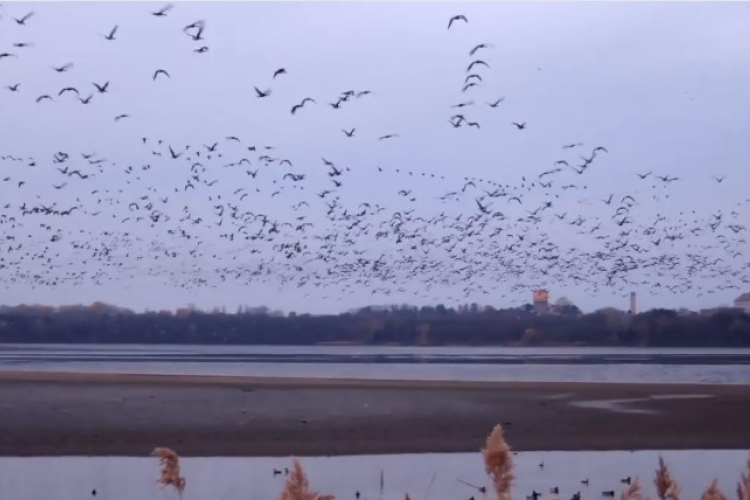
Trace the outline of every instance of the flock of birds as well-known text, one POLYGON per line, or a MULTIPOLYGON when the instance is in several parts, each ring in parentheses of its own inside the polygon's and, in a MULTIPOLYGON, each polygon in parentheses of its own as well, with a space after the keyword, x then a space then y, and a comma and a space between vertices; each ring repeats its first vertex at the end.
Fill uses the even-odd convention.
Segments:
MULTIPOLYGON (((530 288, 574 285, 587 294, 624 294, 635 289, 656 294, 708 294, 745 287, 750 281, 750 263, 744 254, 747 199, 729 211, 702 213, 692 208, 668 215, 653 207, 665 203, 682 180, 666 172, 632 171, 640 189, 596 195, 588 180, 591 171, 605 167, 610 153, 605 145, 561 141, 558 157, 532 175, 505 176, 503 181, 457 171, 451 175, 408 164, 385 164, 374 167, 340 163, 330 151, 301 165, 272 144, 259 144, 239 134, 179 145, 144 133, 132 147, 148 161, 137 163, 110 159, 92 150, 59 150, 50 156, 14 152, 12 143, 0 145, 0 270, 4 286, 52 287, 92 283, 100 286, 144 275, 183 289, 258 284, 305 289, 306 294, 335 298, 365 290, 375 297, 411 294, 433 303, 514 296, 525 302, 530 288), (351 186, 366 183, 368 198, 347 190, 351 186)), ((3 103, 13 98, 34 101, 33 106, 59 106, 71 98, 88 107, 118 91, 118 83, 102 77, 85 86, 69 84, 63 79, 77 70, 74 60, 49 68, 48 93, 29 95, 24 81, 13 81, 14 69, 37 44, 25 37, 37 19, 35 12, 8 13, 10 5, 0 10, 0 28, 13 45, 0 47, 0 120, 14 120, 3 113, 3 103)), ((482 96, 482 89, 490 86, 493 44, 479 41, 466 48, 467 66, 457 69, 457 101, 445 104, 448 128, 482 130, 478 117, 492 112, 493 127, 506 127, 510 134, 529 134, 535 124, 502 115, 505 95, 482 96)), ((274 92, 275 82, 294 77, 292 68, 280 67, 268 75, 271 85, 248 85, 248 100, 278 101, 294 119, 316 107, 334 112, 359 103, 383 98, 376 89, 344 89, 335 96, 308 96, 292 102, 274 92)), ((197 59, 211 50, 206 23, 202 19, 175 30, 175 36, 186 36, 197 59)), ((387 129, 366 139, 381 147, 404 140, 408 131, 387 129)), ((146 71, 154 85, 168 84, 176 73, 169 67, 156 67, 146 71)), ((118 44, 122 26, 104 29, 91 43, 118 44)), ((143 11, 144 20, 168 24, 173 7, 143 11)), ((342 142, 360 138, 357 124, 343 124, 337 134, 342 142)), ((450 17, 446 34, 472 27, 465 15, 450 17)), ((134 118, 125 110, 109 118, 117 123, 134 118)), ((716 176, 708 182, 722 184, 726 176, 716 176)))

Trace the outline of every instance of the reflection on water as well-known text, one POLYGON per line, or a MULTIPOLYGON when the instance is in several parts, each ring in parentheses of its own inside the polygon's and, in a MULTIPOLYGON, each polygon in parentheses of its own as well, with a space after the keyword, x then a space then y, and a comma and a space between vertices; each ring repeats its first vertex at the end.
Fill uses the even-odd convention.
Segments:
POLYGON ((0 345, 0 370, 6 370, 157 374, 384 379, 489 381, 561 381, 750 384, 750 349, 700 349, 565 348, 437 347, 302 346, 204 346, 0 345))

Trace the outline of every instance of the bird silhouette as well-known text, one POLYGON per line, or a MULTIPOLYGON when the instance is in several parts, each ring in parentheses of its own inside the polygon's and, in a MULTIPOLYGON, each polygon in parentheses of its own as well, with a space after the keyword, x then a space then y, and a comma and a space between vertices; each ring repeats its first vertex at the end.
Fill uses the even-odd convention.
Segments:
POLYGON ((27 21, 34 15, 34 11, 30 11, 21 18, 20 19, 14 18, 13 18, 16 23, 21 26, 25 26, 27 21))
POLYGON ((169 11, 173 8, 173 4, 168 4, 161 9, 155 12, 152 12, 152 15, 158 17, 162 17, 166 16, 169 11))
POLYGON ((447 28, 450 29, 453 23, 460 20, 465 21, 463 22, 468 23, 468 20, 464 15, 460 14, 454 16, 450 18, 447 28))
POLYGON ((152 79, 154 81, 156 80, 159 74, 162 74, 166 76, 167 78, 171 78, 171 77, 167 71, 163 69, 157 69, 154 73, 152 79))
POLYGON ((115 25, 109 33, 108 35, 103 35, 103 39, 104 38, 109 41, 114 41, 115 39, 115 35, 118 29, 118 25, 115 25))
POLYGON ((271 93, 271 89, 268 89, 264 91, 262 91, 256 87, 254 87, 254 89, 258 98, 263 98, 268 97, 271 93))

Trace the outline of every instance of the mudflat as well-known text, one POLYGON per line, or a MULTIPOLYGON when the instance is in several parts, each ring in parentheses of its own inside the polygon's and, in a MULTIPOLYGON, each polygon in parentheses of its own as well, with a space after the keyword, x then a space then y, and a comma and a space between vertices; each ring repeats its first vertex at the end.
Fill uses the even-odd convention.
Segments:
POLYGON ((736 449, 750 449, 750 386, 544 383, 494 383, 304 379, 0 372, 0 456, 60 455, 148 455, 155 446, 170 446, 184 456, 266 456, 441 452, 477 452, 493 425, 504 423, 507 439, 515 450, 736 449))

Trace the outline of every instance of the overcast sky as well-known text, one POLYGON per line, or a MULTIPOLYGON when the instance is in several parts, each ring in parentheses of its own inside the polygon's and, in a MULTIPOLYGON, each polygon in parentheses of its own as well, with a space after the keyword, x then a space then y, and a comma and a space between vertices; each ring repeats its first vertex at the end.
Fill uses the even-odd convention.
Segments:
MULTIPOLYGON (((642 307, 708 307, 727 304, 747 290, 748 253, 695 277, 702 289, 653 289, 654 276, 638 277, 652 284, 594 288, 572 280, 551 282, 484 271, 464 282, 441 286, 437 278, 426 291, 424 278, 405 275, 382 289, 354 279, 322 288, 285 280, 290 270, 252 280, 218 280, 213 268, 285 257, 272 245, 229 242, 222 228, 183 221, 195 234, 190 243, 147 223, 121 220, 134 214, 128 204, 172 197, 161 208, 177 227, 180 216, 217 221, 214 206, 225 204, 241 186, 252 191, 244 207, 277 220, 291 220, 303 213, 321 235, 326 233, 326 207, 314 193, 333 188, 321 156, 346 169, 339 203, 353 213, 363 201, 385 208, 377 220, 388 220, 395 210, 415 209, 413 216, 477 215, 475 200, 488 185, 448 207, 438 197, 464 186, 464 176, 525 188, 558 159, 577 160, 599 145, 607 148, 583 176, 566 169, 551 192, 528 191, 521 210, 504 199, 482 199, 503 212, 530 211, 549 198, 554 211, 609 221, 614 208, 601 201, 611 194, 636 198, 631 217, 646 226, 663 214, 676 232, 720 212, 727 223, 749 221, 750 149, 750 3, 658 3, 246 2, 178 2, 165 18, 150 15, 165 5, 139 2, 5 3, 0 8, 0 52, 14 55, 0 59, 0 155, 24 159, 0 161, 0 198, 3 235, 15 237, 32 256, 6 255, 6 241, 0 243, 7 267, 1 270, 0 303, 84 303, 100 300, 138 309, 174 308, 190 303, 203 307, 265 304, 283 310, 336 312, 360 305, 404 302, 418 304, 477 302, 501 307, 528 303, 533 286, 548 286, 553 300, 563 295, 586 310, 607 306, 627 307, 627 291, 639 291, 642 307), (19 207, 55 203, 58 209, 81 205, 70 217, 21 215, 19 207), (130 250, 119 248, 114 266, 103 268, 91 252, 101 242, 110 249, 123 236, 130 250), (483 81, 462 93, 467 65, 478 57, 491 66, 474 68, 483 81), (183 190, 194 161, 205 164, 199 190, 183 190), (347 89, 373 91, 333 109, 328 105, 347 89), (182 28, 199 20, 205 21, 204 40, 192 41, 182 28), (85 278, 40 285, 34 274, 70 277, 85 270, 85 278), (447 120, 458 111, 482 126, 453 128, 447 120), (251 180, 244 167, 226 165, 247 157, 262 174, 251 180), (67 85, 94 97, 86 107, 71 93, 57 95, 67 85), (94 175, 85 181, 56 171, 66 165, 94 175), (178 258, 155 262, 149 254, 183 251, 178 258), (266 167, 258 158, 267 144, 276 163, 266 167), (210 286, 180 288, 189 277, 207 280, 210 286), (290 107, 308 96, 316 99, 291 116, 290 107), (282 178, 287 171, 308 176, 301 184, 282 178), (64 164, 54 164, 51 156, 61 150, 71 156, 64 164), (106 161, 95 168, 80 156, 83 152, 106 161), (656 174, 680 177, 673 184, 653 181, 656 174), (99 94, 90 82, 108 82, 110 92, 99 94), (167 144, 184 153, 178 161, 170 159, 167 144), (492 45, 469 58, 469 51, 480 42, 492 45), (269 98, 256 98, 255 87, 273 90, 269 98), (202 241, 201 258, 184 253, 202 241), (467 17, 446 30, 449 18, 460 13, 467 17), (211 161, 204 145, 221 144, 211 161), (156 69, 165 69, 171 77, 152 78, 156 69), (102 38, 118 24, 114 42, 102 38), (23 27, 13 20, 34 12, 23 27), (563 151, 562 145, 580 142, 585 146, 563 151), (459 109, 450 106, 470 100, 475 104, 459 109), (51 69, 73 62, 67 73, 51 69), (483 291, 462 292, 469 285, 479 285, 483 291), (278 166, 278 159, 289 159, 293 167, 278 166), (575 194, 561 186, 577 182, 575 194), (92 244, 79 253, 73 243, 92 244), (204 157, 185 160, 200 148, 204 157), (273 79, 274 71, 283 67, 288 72, 273 79), (485 104, 505 97, 496 109, 485 104), (349 139, 341 129, 357 128, 349 139), (45 93, 55 100, 34 102, 45 93), (510 122, 527 122, 523 131, 510 122), (635 173, 654 173, 643 181, 635 173), (239 136, 241 145, 224 139, 239 136), (5 88, 20 83, 17 93, 5 88), (129 165, 141 174, 125 173, 129 165)), ((561 248, 596 252, 601 241, 575 235, 569 224, 556 224, 550 211, 544 233, 561 248)), ((670 255, 706 252, 714 237, 709 229, 700 239, 670 242, 670 255)), ((374 231, 350 247, 375 251, 374 231)), ((487 234, 475 238, 468 252, 490 245, 487 234)), ((730 241, 737 252, 748 250, 743 238, 730 241)), ((336 263, 307 263, 321 272, 336 263)), ((663 248, 650 246, 648 256, 659 256, 663 248)))

